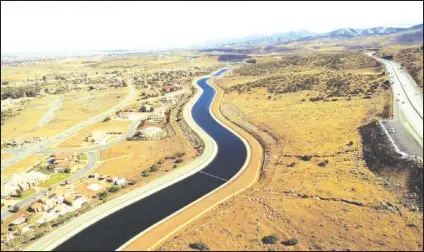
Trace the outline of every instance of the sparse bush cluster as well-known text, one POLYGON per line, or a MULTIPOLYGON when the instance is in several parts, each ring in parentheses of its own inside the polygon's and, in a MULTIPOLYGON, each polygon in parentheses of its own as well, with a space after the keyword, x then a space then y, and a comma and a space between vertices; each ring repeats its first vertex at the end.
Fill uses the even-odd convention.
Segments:
POLYGON ((312 157, 312 155, 302 155, 304 156, 300 156, 299 159, 303 161, 311 161, 312 157))
POLYGON ((388 86, 387 81, 384 77, 376 75, 369 75, 348 73, 344 72, 329 71, 326 71, 314 74, 295 74, 274 76, 246 83, 233 86, 225 90, 228 92, 236 91, 240 93, 249 92, 254 88, 266 88, 269 93, 274 94, 290 93, 308 90, 312 90, 321 93, 319 96, 309 98, 310 102, 325 101, 335 101, 335 98, 328 99, 332 97, 350 97, 361 96, 366 99, 379 94, 379 91, 387 90, 390 86, 388 86))
POLYGON ((35 85, 20 86, 16 86, 16 87, 12 86, 8 86, 1 89, 1 100, 4 100, 8 98, 16 99, 24 97, 35 97, 40 93, 42 89, 42 85, 40 84, 33 84, 35 85))
POLYGON ((318 166, 322 167, 326 167, 328 165, 329 161, 330 160, 323 160, 325 161, 320 161, 322 162, 318 163, 318 166))
POLYGON ((279 238, 277 235, 273 234, 271 235, 269 235, 262 238, 262 242, 265 244, 276 244, 278 242, 279 238))
POLYGON ((201 251, 208 251, 210 250, 209 246, 205 243, 200 241, 192 243, 189 244, 189 246, 190 248, 195 249, 201 251))
POLYGON ((315 68, 325 68, 333 70, 340 70, 350 68, 351 66, 362 67, 371 67, 378 66, 378 62, 360 52, 344 52, 340 53, 330 53, 320 54, 298 55, 283 57, 278 61, 262 63, 258 63, 255 65, 246 65, 233 71, 234 75, 243 76, 261 76, 271 74, 276 74, 286 72, 294 72, 307 70, 315 68))

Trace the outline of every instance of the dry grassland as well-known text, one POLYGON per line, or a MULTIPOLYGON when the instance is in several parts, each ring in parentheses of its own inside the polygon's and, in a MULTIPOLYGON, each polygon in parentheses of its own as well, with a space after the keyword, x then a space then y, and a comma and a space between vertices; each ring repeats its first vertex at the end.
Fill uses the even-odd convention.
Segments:
POLYGON ((29 156, 24 159, 9 166, 1 170, 1 177, 2 181, 7 181, 7 179, 11 176, 16 173, 20 173, 24 172, 28 169, 35 165, 45 157, 45 155, 40 155, 36 154, 38 155, 33 155, 29 156))
MULTIPOLYGON (((249 91, 245 80, 241 78, 240 93, 235 89, 227 89, 226 99, 238 108, 241 115, 233 114, 270 130, 282 138, 285 144, 283 150, 277 148, 270 153, 280 157, 278 162, 269 163, 265 169, 275 168, 269 179, 262 180, 251 189, 220 205, 183 229, 162 245, 161 250, 188 250, 190 243, 201 241, 207 244, 211 250, 281 250, 285 251, 304 250, 423 250, 422 213, 412 212, 400 204, 397 195, 384 187, 385 180, 372 173, 361 158, 362 149, 358 128, 372 120, 380 117, 382 112, 390 102, 390 91, 383 88, 376 88, 370 98, 339 96, 336 101, 311 101, 307 99, 320 94, 326 96, 335 90, 304 90, 281 93, 271 92, 265 80, 262 87, 251 86, 249 91), (280 240, 274 244, 263 244, 262 237, 275 234, 280 240), (288 246, 283 242, 293 238, 298 241, 298 245, 288 246)), ((380 79, 380 73, 368 73, 373 79, 362 79, 361 87, 366 90, 373 85, 374 79, 380 79)), ((289 87, 297 83, 281 79, 271 85, 289 87)), ((229 82, 224 81, 220 82, 223 87, 235 87, 231 78, 229 82)), ((360 73, 353 76, 361 78, 360 73)))
POLYGON ((173 169, 173 160, 164 160, 165 157, 172 156, 180 152, 184 152, 184 163, 178 164, 178 167, 188 162, 195 156, 195 152, 185 139, 176 136, 174 137, 156 141, 133 141, 120 143, 113 146, 100 152, 102 162, 97 170, 98 173, 110 176, 121 176, 136 182, 143 181, 150 181, 167 171, 173 169), (153 165, 162 159, 165 162, 162 164, 157 172, 151 172, 148 177, 142 177, 141 174, 144 170, 148 170, 153 165))
POLYGON ((30 104, 16 117, 15 117, 2 126, 2 141, 9 140, 16 137, 21 137, 24 139, 29 139, 36 136, 48 137, 57 134, 65 129, 90 118, 114 106, 122 100, 127 94, 128 90, 125 88, 114 89, 98 91, 79 91, 73 92, 63 95, 63 104, 56 113, 54 118, 46 125, 42 127, 38 126, 37 123, 47 110, 51 101, 55 99, 45 97, 35 100, 30 104))
POLYGON ((12 156, 12 154, 10 153, 2 153, 0 154, 1 160, 6 159, 12 156))
POLYGON ((118 136, 124 136, 126 133, 131 121, 127 120, 108 120, 110 121, 96 123, 84 128, 74 135, 54 147, 63 148, 71 148, 87 146, 94 144, 95 143, 85 141, 86 137, 90 136, 94 133, 118 132, 122 132, 122 135, 115 135, 118 136))

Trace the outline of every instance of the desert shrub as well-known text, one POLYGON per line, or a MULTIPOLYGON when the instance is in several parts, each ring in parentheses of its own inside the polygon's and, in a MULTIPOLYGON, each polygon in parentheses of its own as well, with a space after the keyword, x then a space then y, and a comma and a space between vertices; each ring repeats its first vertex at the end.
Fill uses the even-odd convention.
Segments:
POLYGON ((116 192, 120 190, 120 187, 118 186, 112 185, 114 186, 112 186, 107 190, 112 193, 116 192))
POLYGON ((19 189, 17 189, 16 192, 16 194, 18 198, 22 197, 22 191, 19 189))
POLYGON ((83 153, 79 153, 77 156, 78 159, 81 160, 87 160, 87 154, 83 153))
POLYGON ((43 232, 39 232, 37 233, 30 239, 31 241, 36 240, 42 237, 43 235, 44 237, 44 233, 43 232))
POLYGON ((326 160, 321 162, 318 164, 320 167, 326 167, 329 162, 330 161, 326 160))
POLYGON ((111 120, 111 117, 107 116, 103 121, 103 122, 107 122, 107 121, 111 120))
POLYGON ((19 211, 20 209, 21 208, 17 205, 14 205, 13 208, 13 212, 15 212, 15 213, 19 211))
POLYGON ((288 246, 294 246, 298 244, 298 240, 294 238, 290 238, 292 239, 289 239, 285 241, 282 242, 283 245, 288 246))
POLYGON ((193 249, 196 249, 202 251, 208 251, 210 250, 207 244, 203 243, 205 242, 197 241, 199 242, 191 243, 190 242, 189 247, 193 249))
POLYGON ((293 162, 289 164, 288 163, 287 167, 293 167, 297 164, 294 162, 293 162))
POLYGON ((32 85, 21 87, 14 87, 8 86, 4 88, 2 88, 1 93, 1 100, 7 99, 8 98, 17 99, 23 97, 35 97, 40 93, 41 89, 41 85, 39 84, 34 84, 36 85, 32 85))
POLYGON ((317 97, 313 97, 309 99, 311 102, 316 102, 322 100, 324 100, 324 97, 319 96, 317 97))
POLYGON ((275 244, 279 239, 279 237, 277 235, 273 234, 272 235, 266 236, 262 238, 262 242, 265 244, 275 244))
POLYGON ((107 198, 108 196, 108 192, 106 191, 102 191, 104 192, 99 192, 97 195, 100 200, 103 200, 107 198))
POLYGON ((158 166, 156 165, 152 165, 149 170, 151 172, 155 172, 159 170, 158 166))
POLYGON ((311 155, 305 155, 298 158, 301 159, 303 161, 311 161, 312 157, 311 155))
POLYGON ((178 157, 181 157, 185 155, 185 153, 184 152, 180 152, 176 154, 178 157))
POLYGON ((174 162, 178 164, 178 163, 182 163, 183 161, 183 159, 176 159, 174 162))
POLYGON ((70 168, 66 168, 64 171, 64 173, 70 173, 71 169, 70 168))

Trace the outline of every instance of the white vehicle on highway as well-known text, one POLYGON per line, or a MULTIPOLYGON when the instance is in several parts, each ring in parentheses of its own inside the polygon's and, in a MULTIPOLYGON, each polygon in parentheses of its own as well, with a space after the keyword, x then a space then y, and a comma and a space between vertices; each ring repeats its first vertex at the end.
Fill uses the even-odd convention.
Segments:
POLYGON ((390 133, 396 133, 396 129, 394 128, 389 128, 388 131, 390 133))

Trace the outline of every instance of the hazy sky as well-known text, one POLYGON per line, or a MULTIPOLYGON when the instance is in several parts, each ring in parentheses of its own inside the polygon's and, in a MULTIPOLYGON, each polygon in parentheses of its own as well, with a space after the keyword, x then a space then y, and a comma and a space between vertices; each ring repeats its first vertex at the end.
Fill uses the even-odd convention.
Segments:
POLYGON ((408 26, 423 23, 423 2, 324 2, 166 2, 1 2, 1 52, 34 52, 58 50, 96 50, 119 49, 160 49, 187 46, 203 41, 257 34, 267 34, 304 29, 316 32, 325 32, 340 28, 366 28, 376 26, 408 26))

